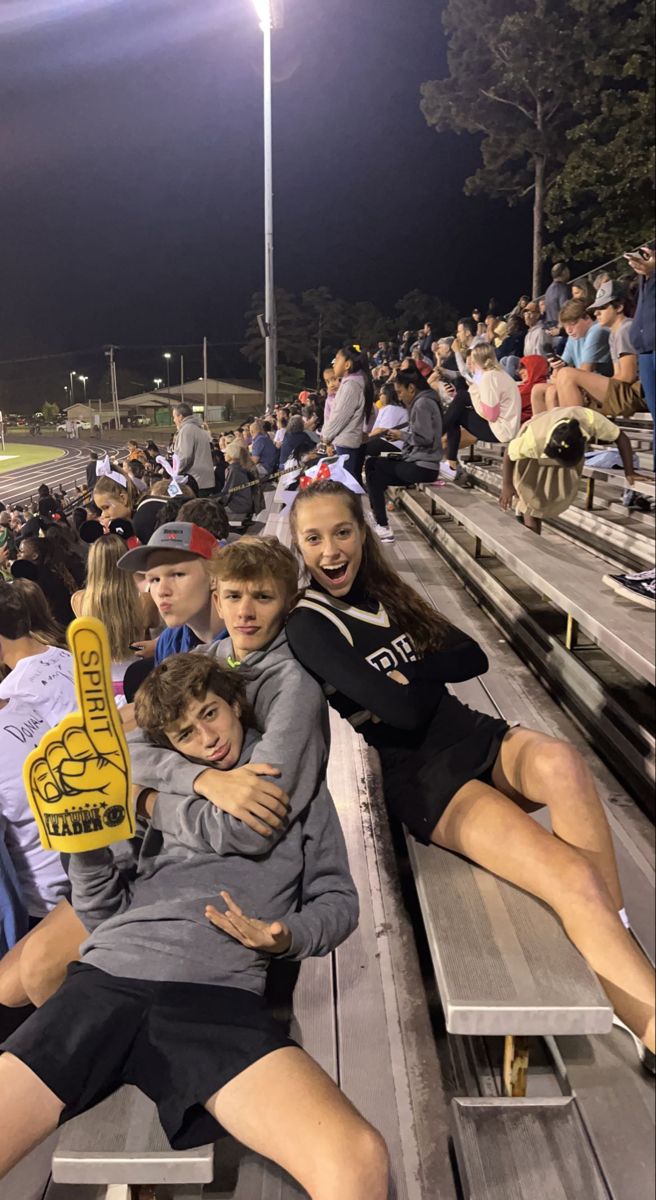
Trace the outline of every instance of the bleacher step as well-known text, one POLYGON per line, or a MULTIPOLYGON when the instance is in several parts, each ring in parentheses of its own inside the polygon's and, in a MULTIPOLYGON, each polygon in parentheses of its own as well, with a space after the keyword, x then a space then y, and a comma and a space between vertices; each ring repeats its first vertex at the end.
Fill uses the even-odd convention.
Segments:
POLYGON ((542 902, 468 861, 438 847, 421 845, 408 835, 407 845, 443 1007, 448 1033, 478 1035, 537 1035, 611 1032, 612 1009, 596 977, 566 935, 554 914, 542 902))
POLYGON ((455 1145, 465 1200, 610 1200, 610 1195, 589 1143, 574 1100, 570 1097, 538 1100, 476 1099, 454 1099, 452 1109, 455 1145))

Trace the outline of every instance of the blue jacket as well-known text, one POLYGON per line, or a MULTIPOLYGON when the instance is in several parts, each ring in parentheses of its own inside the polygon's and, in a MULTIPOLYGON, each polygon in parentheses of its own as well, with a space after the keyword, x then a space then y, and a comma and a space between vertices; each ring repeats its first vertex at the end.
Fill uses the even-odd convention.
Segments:
POLYGON ((655 327, 656 319, 655 305, 656 289, 656 274, 652 274, 649 278, 641 278, 640 289, 638 303, 631 328, 631 340, 637 354, 645 354, 654 352, 656 345, 655 339, 656 335, 655 327))

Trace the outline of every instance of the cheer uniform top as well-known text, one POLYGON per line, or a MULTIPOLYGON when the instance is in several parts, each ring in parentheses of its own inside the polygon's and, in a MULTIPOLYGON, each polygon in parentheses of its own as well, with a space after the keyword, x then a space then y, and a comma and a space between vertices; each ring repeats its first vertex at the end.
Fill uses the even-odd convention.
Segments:
POLYGON ((313 582, 288 619, 287 634, 290 646, 301 663, 321 683, 329 703, 380 753, 387 806, 420 841, 426 842, 455 793, 468 781, 488 778, 509 725, 505 721, 471 709, 448 692, 445 684, 465 681, 487 671, 488 659, 476 642, 454 626, 447 626, 442 647, 419 658, 409 631, 392 622, 381 603, 367 595, 358 578, 348 595, 337 600, 313 582), (408 685, 398 683, 387 675, 396 669, 409 680, 408 685))

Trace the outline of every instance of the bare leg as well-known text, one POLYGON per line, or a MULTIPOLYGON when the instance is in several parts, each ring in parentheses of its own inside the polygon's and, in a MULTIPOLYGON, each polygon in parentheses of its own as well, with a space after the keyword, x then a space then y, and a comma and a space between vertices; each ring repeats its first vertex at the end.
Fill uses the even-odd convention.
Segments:
POLYGON ((64 1105, 30 1068, 10 1053, 5 1053, 0 1058, 0 1127, 2 1134, 0 1141, 0 1180, 18 1162, 56 1128, 64 1105))
POLYGON ((533 807, 548 806, 554 833, 585 856, 601 876, 618 911, 624 905, 610 828, 591 773, 584 759, 573 746, 535 731, 518 728, 510 731, 504 739, 493 771, 493 786, 514 800, 522 796, 533 807))
POLYGON ((388 1200, 388 1158, 386 1146, 379 1133, 363 1119, 326 1073, 302 1049, 288 1048, 273 1052, 248 1068, 222 1088, 207 1102, 206 1107, 227 1130, 248 1147, 276 1162, 297 1180, 314 1200, 388 1200))
POLYGON ((555 384, 549 384, 546 391, 545 402, 546 410, 550 411, 559 406, 557 388, 555 384))
POLYGON ((583 406, 585 402, 584 392, 603 405, 609 390, 609 381, 607 377, 598 375, 593 372, 580 370, 576 368, 567 367, 560 370, 556 378, 556 384, 558 395, 558 402, 561 407, 583 406))
POLYGON ((10 1007, 21 1007, 31 1002, 38 1008, 55 992, 64 980, 67 966, 79 957, 79 946, 89 935, 67 900, 61 900, 51 912, 4 956, 0 963, 0 1003, 10 1007))
POLYGON ((531 403, 532 411, 534 416, 546 411, 546 394, 548 385, 544 382, 533 386, 531 393, 531 403))
MULTIPOLYGON (((594 839, 584 848, 590 856, 543 829, 513 800, 496 789, 476 780, 463 786, 450 803, 431 836, 434 843, 457 852, 534 895, 554 909, 569 936, 599 978, 620 1018, 637 1034, 651 1051, 655 1048, 653 968, 619 920, 616 902, 591 860, 596 855, 603 860, 594 839)), ((511 780, 513 785, 521 783, 519 772, 511 780)), ((524 764, 527 775, 532 775, 530 765, 524 764)))

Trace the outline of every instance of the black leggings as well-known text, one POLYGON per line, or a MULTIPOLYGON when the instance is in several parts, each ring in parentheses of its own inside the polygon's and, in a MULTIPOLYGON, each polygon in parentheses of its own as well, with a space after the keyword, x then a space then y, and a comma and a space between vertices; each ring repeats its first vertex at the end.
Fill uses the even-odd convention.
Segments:
POLYGON ((385 504, 385 491, 388 486, 434 481, 438 476, 439 468, 425 468, 398 458, 384 457, 366 458, 365 468, 367 489, 372 510, 378 525, 386 526, 388 522, 385 504))
POLYGON ((443 414, 443 430, 447 438, 447 457, 450 462, 456 461, 459 447, 461 429, 465 429, 478 440, 494 443, 498 442, 489 425, 474 409, 468 392, 459 392, 443 414))

